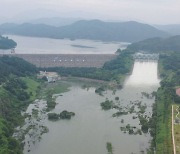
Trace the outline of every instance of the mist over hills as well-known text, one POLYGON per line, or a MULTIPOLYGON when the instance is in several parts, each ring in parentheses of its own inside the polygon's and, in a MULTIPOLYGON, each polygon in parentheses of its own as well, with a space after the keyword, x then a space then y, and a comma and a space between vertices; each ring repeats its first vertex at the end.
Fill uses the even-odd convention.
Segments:
POLYGON ((49 18, 41 18, 30 20, 29 19, 28 23, 35 24, 44 24, 52 26, 54 26, 58 27, 72 24, 77 21, 82 20, 79 18, 68 18, 56 17, 53 17, 49 18))
POLYGON ((28 23, 20 24, 12 24, 8 23, 0 25, 0 33, 3 34, 11 34, 27 36, 44 37, 54 38, 59 39, 67 38, 72 39, 88 39, 92 40, 111 41, 133 42, 135 42, 154 37, 168 37, 168 34, 166 32, 159 30, 152 26, 151 25, 139 23, 134 21, 124 22, 106 22, 98 20, 81 20, 76 22, 69 25, 57 27, 49 25, 41 24, 32 24, 28 23))
POLYGON ((160 30, 164 31, 172 35, 180 35, 180 24, 172 24, 168 25, 155 25, 156 28, 160 30))

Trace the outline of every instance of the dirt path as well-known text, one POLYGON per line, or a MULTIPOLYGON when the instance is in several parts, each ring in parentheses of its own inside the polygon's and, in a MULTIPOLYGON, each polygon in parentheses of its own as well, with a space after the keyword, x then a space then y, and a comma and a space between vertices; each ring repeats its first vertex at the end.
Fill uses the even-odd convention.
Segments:
POLYGON ((176 154, 176 148, 174 134, 174 108, 172 104, 172 135, 173 149, 173 154, 176 154))
POLYGON ((176 118, 179 119, 178 114, 179 116, 179 107, 178 105, 176 109, 177 113, 176 118))

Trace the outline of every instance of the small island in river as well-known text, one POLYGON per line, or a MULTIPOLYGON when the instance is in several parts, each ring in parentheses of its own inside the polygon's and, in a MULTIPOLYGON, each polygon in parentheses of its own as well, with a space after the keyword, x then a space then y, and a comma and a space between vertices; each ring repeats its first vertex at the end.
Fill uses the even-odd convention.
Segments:
POLYGON ((80 45, 71 45, 72 47, 81 48, 96 48, 94 47, 88 46, 80 45))

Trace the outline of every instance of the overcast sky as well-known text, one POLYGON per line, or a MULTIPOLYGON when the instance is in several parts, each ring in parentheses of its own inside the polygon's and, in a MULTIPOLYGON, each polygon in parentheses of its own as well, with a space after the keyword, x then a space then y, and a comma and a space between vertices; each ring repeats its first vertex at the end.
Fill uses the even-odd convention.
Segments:
POLYGON ((58 16, 63 17, 92 18, 108 20, 118 20, 122 21, 129 20, 134 20, 147 23, 154 24, 180 24, 180 0, 0 0, 0 20, 11 18, 17 19, 17 20, 25 18, 30 19, 30 18, 49 17, 58 16))

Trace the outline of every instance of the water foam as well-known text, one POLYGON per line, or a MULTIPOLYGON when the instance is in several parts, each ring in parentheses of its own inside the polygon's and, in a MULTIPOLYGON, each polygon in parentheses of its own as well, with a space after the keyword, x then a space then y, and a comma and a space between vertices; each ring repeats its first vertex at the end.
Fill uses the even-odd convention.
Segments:
POLYGON ((142 61, 144 62, 139 61, 135 61, 133 71, 131 76, 130 74, 130 76, 127 80, 125 84, 126 85, 152 85, 150 86, 154 85, 158 85, 159 84, 158 73, 158 65, 157 61, 142 61))

